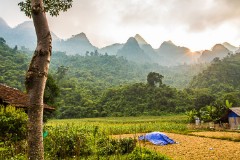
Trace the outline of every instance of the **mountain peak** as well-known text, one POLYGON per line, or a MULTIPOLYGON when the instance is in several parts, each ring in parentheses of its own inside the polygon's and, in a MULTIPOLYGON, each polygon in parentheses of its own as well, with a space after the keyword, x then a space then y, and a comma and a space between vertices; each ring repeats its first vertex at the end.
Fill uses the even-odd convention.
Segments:
POLYGON ((81 32, 81 33, 74 35, 72 35, 71 39, 78 39, 85 40, 89 41, 85 33, 81 32))
POLYGON ((238 47, 234 46, 231 44, 227 42, 222 43, 223 46, 229 50, 234 52, 238 50, 238 47))
POLYGON ((74 36, 77 36, 75 37, 87 38, 85 33, 82 32, 80 33, 74 36))
POLYGON ((139 34, 136 34, 134 37, 139 44, 141 45, 148 44, 139 34))
POLYGON ((170 40, 164 42, 166 42, 166 43, 174 45, 176 45, 170 40))
POLYGON ((78 40, 85 41, 89 41, 85 33, 81 32, 81 33, 75 35, 71 35, 73 36, 69 39, 74 40, 78 40))
POLYGON ((137 41, 134 37, 130 37, 127 41, 125 45, 132 45, 140 47, 139 46, 139 45, 137 41))
POLYGON ((117 55, 118 56, 122 56, 126 58, 128 60, 140 63, 142 63, 146 62, 150 60, 148 56, 140 47, 138 42, 137 41, 134 37, 130 37, 121 49, 118 50, 117 55))
POLYGON ((33 29, 34 27, 33 22, 31 21, 26 21, 16 26, 15 28, 20 29, 33 29))
POLYGON ((230 43, 226 42, 224 42, 223 45, 232 45, 230 43))
POLYGON ((228 50, 224 45, 220 44, 217 44, 213 46, 212 51, 219 51, 224 50, 228 50))
POLYGON ((0 17, 0 26, 7 28, 11 28, 9 26, 4 19, 0 17))
POLYGON ((159 49, 163 47, 177 47, 170 39, 169 41, 165 41, 160 45, 159 49))

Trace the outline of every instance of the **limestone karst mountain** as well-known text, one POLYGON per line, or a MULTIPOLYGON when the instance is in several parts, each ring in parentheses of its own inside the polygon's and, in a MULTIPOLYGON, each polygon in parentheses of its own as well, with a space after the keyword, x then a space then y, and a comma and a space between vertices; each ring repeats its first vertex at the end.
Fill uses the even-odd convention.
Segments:
POLYGON ((151 62, 156 63, 161 63, 163 58, 156 52, 150 44, 145 41, 145 39, 138 34, 137 33, 134 37, 138 43, 141 49, 150 57, 151 61, 151 62))
POLYGON ((200 53, 198 52, 192 52, 189 48, 183 47, 181 47, 176 45, 171 41, 164 41, 157 50, 158 54, 163 57, 162 63, 165 65, 171 66, 172 65, 176 65, 183 64, 188 63, 186 64, 192 63, 196 63, 198 57, 200 53))
POLYGON ((101 48, 99 52, 103 54, 107 53, 109 55, 117 55, 118 50, 122 48, 124 44, 117 43, 101 48))
POLYGON ((202 62, 211 62, 215 57, 219 57, 221 59, 229 54, 232 54, 232 52, 227 49, 224 45, 220 44, 217 44, 213 46, 211 50, 206 50, 202 52, 202 54, 199 59, 201 63, 202 62))
POLYGON ((230 51, 234 52, 233 53, 239 49, 239 47, 237 47, 227 42, 225 42, 221 44, 230 51))
POLYGON ((93 46, 89 40, 88 39, 85 33, 82 32, 82 33, 75 35, 74 35, 70 38, 66 40, 62 40, 58 43, 56 45, 56 50, 60 51, 64 51, 65 52, 69 55, 73 55, 77 54, 84 55, 87 53, 85 52, 93 52, 98 49, 97 47, 93 46))
POLYGON ((150 62, 151 60, 149 56, 144 52, 145 51, 141 49, 140 46, 137 41, 134 37, 130 37, 124 45, 119 51, 118 49, 117 56, 122 57, 124 57, 129 60, 132 61, 139 63, 143 63, 150 62))
MULTIPOLYGON (((0 19, 0 37, 3 37, 6 41, 8 45, 12 47, 17 46, 20 48, 23 46, 31 50, 34 50, 36 46, 36 36, 34 26, 32 21, 26 21, 20 24, 13 28, 9 27, 6 22, 2 19, 0 19)), ((60 37, 59 39, 53 32, 51 32, 53 41, 53 43, 54 44, 60 41, 60 37)), ((54 46, 56 45, 53 45, 53 50, 54 48, 55 50, 54 46)))
MULTIPOLYGON (((166 66, 175 66, 181 64, 190 64, 200 62, 209 62, 216 57, 220 57, 221 58, 225 56, 229 53, 233 53, 240 52, 239 48, 234 46, 227 42, 220 44, 215 45, 211 50, 206 50, 199 52, 192 52, 189 48, 175 45, 172 41, 164 41, 158 49, 154 49, 140 34, 137 34, 133 37, 129 38, 125 44, 116 43, 102 48, 98 48, 94 46, 83 32, 75 35, 65 40, 61 39, 51 32, 53 41, 53 51, 61 51, 66 52, 67 55, 73 55, 77 54, 84 55, 88 52, 89 53, 94 52, 98 49, 98 53, 104 54, 121 56, 131 61, 142 63, 155 63, 166 66)), ((30 50, 34 50, 36 46, 36 37, 32 21, 27 21, 20 24, 13 28, 12 28, 0 17, 0 37, 4 38, 10 47, 14 47, 17 45, 19 49, 23 46, 30 50)))

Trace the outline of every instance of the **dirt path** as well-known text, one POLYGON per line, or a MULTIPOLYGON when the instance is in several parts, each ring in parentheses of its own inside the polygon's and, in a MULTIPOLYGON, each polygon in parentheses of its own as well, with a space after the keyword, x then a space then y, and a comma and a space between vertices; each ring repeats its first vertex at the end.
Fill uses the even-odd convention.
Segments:
MULTIPOLYGON (((224 140, 215 139, 193 136, 183 135, 170 133, 166 133, 169 137, 175 140, 179 144, 175 144, 163 146, 159 146, 153 145, 149 143, 140 143, 140 145, 156 151, 166 155, 170 157, 175 160, 236 160, 240 159, 240 142, 235 142, 224 140)), ((141 135, 139 134, 126 134, 124 135, 123 135, 113 136, 117 138, 135 137, 141 135)))

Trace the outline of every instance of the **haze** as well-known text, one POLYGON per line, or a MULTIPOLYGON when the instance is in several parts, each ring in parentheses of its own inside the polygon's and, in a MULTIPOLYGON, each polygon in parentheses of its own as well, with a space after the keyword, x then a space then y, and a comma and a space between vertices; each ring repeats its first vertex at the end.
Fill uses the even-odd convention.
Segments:
MULTIPOLYGON (((180 0, 150 0, 146 1, 138 0, 124 0, 120 1, 112 0, 75 0, 72 8, 68 12, 62 13, 57 17, 52 17, 48 16, 49 24, 52 31, 61 38, 68 38, 75 34, 82 32, 84 32, 90 40, 95 46, 102 47, 115 43, 125 43, 128 38, 138 33, 150 44, 155 48, 158 48, 163 41, 170 40, 180 46, 186 46, 193 50, 210 49, 215 43, 221 43, 226 41, 236 46, 239 46, 240 36, 239 30, 240 26, 239 16, 240 14, 240 1, 238 0, 180 0)), ((31 20, 22 13, 17 5, 22 0, 12 0, 8 1, 4 0, 0 0, 1 5, 0 8, 1 12, 0 15, 9 25, 13 27, 24 21, 31 20)))

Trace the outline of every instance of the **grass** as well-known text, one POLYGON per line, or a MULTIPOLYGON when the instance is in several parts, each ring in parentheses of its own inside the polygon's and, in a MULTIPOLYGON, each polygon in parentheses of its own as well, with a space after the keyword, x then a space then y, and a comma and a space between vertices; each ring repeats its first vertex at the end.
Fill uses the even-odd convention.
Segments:
MULTIPOLYGON (((102 159, 102 160, 107 159, 109 160, 114 159, 129 159, 129 156, 134 153, 134 157, 138 156, 143 159, 142 156, 149 156, 164 157, 161 159, 170 159, 164 155, 167 155, 174 159, 180 159, 190 155, 189 159, 199 159, 204 158, 195 155, 210 154, 207 152, 211 152, 209 158, 219 158, 219 157, 223 151, 226 155, 228 151, 220 147, 220 143, 224 143, 220 139, 239 141, 239 133, 221 132, 206 132, 206 129, 203 130, 199 129, 195 130, 189 127, 186 115, 167 115, 165 116, 154 116, 132 117, 117 117, 95 118, 73 119, 60 119, 49 120, 45 125, 45 130, 48 130, 48 136, 44 139, 46 159, 57 159, 61 157, 68 159, 84 159, 84 157, 90 159, 102 159), (143 153, 141 149, 137 149, 132 153, 122 155, 117 152, 113 154, 108 151, 118 151, 117 147, 121 144, 111 140, 113 137, 128 138, 130 135, 134 140, 141 133, 153 132, 151 131, 157 131, 164 132, 179 143, 179 144, 163 146, 156 146, 147 143, 141 147, 150 149, 143 153), (103 152, 107 154, 103 156, 98 154, 103 152), (99 148, 99 144, 104 145, 99 148), (209 150, 209 148, 214 148, 214 150, 209 150), (164 153, 162 156, 158 153, 164 153), (203 132, 195 132, 197 131, 205 131, 203 132), (212 137, 210 138, 202 138, 204 137, 212 137)), ((0 146, 0 159, 6 155, 9 157, 13 156, 16 159, 26 159, 26 143, 18 144, 19 148, 12 144, 10 148, 6 146, 1 141, 0 146)), ((230 154, 228 154, 229 158, 235 158, 238 151, 234 150, 230 151, 228 148, 230 154)), ((224 141, 228 146, 235 145, 236 142, 224 141)), ((130 141, 132 140, 128 140, 123 143, 130 141)), ((152 157, 147 159, 154 159, 152 157)))
POLYGON ((90 132, 96 128, 97 127, 100 132, 104 132, 109 135, 119 134, 138 133, 144 133, 154 131, 160 131, 178 133, 184 133, 188 132, 187 125, 187 117, 184 115, 173 115, 169 116, 164 116, 132 117, 118 117, 96 118, 74 119, 51 120, 45 125, 48 126, 62 126, 66 125, 77 126, 83 129, 83 130, 90 131, 90 132))

